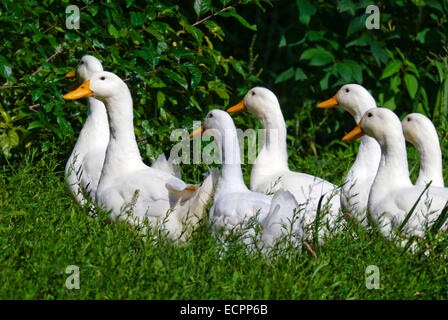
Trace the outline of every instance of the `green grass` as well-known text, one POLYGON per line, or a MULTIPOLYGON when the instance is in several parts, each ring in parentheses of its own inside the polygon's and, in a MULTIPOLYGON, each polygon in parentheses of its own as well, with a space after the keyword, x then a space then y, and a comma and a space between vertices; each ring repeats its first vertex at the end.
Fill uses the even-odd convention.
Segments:
MULTIPOLYGON (((104 213, 97 218, 88 217, 87 210, 75 204, 67 193, 63 180, 63 159, 66 155, 50 151, 43 155, 28 154, 19 162, 3 165, 0 172, 0 299, 444 299, 448 298, 447 278, 448 274, 446 259, 448 240, 440 237, 429 244, 439 243, 438 249, 428 255, 406 253, 373 231, 366 231, 349 222, 345 231, 315 250, 315 256, 305 246, 301 250, 291 250, 280 254, 274 259, 267 259, 260 254, 246 255, 243 245, 231 240, 228 251, 220 257, 219 251, 220 245, 211 235, 210 227, 206 223, 194 233, 192 241, 180 247, 162 239, 144 241, 136 229, 125 223, 109 223, 104 213), (80 290, 68 290, 65 285, 66 277, 65 268, 73 264, 80 268, 80 290), (380 272, 380 290, 368 290, 365 285, 366 269, 370 265, 378 265, 380 272)), ((316 163, 307 171, 331 172, 335 154, 326 152, 318 163, 311 158, 295 159, 295 163, 316 163)), ((335 171, 340 181, 354 157, 350 156, 335 171)))

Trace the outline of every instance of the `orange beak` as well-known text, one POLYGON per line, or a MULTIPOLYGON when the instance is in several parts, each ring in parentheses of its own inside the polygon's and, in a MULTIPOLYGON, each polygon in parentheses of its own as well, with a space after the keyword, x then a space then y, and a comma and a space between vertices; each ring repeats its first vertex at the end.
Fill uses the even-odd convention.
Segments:
POLYGON ((67 100, 74 100, 82 98, 87 97, 93 96, 93 93, 90 89, 90 80, 87 80, 76 89, 74 91, 70 92, 63 96, 64 99, 67 100))
POLYGON ((356 140, 365 135, 365 133, 362 129, 361 127, 362 121, 360 121, 355 128, 342 138, 342 141, 351 141, 356 140))
POLYGON ((72 71, 66 74, 65 77, 70 78, 72 78, 76 76, 76 71, 74 71, 76 70, 72 71))
POLYGON ((335 107, 339 104, 337 99, 337 95, 336 93, 333 97, 325 101, 318 104, 317 107, 320 108, 330 108, 335 107))
POLYGON ((204 131, 204 128, 202 124, 200 127, 195 130, 191 133, 190 134, 190 138, 193 137, 198 134, 202 135, 204 131))
POLYGON ((247 110, 244 103, 244 97, 239 103, 231 107, 226 110, 229 113, 238 113, 243 112, 247 110))

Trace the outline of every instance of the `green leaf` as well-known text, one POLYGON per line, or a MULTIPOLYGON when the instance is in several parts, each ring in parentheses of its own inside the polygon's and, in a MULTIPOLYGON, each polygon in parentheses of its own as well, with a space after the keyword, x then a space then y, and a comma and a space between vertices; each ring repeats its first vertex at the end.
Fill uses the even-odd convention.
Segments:
POLYGON ((176 59, 179 60, 183 58, 191 57, 194 56, 195 52, 191 51, 184 48, 176 48, 173 50, 173 54, 176 59))
POLYGON ((187 62, 189 63, 185 63, 182 65, 186 66, 192 77, 190 83, 190 87, 193 89, 195 89, 200 82, 201 80, 202 74, 199 68, 200 67, 198 67, 192 63, 187 62))
POLYGON ((11 148, 19 145, 19 136, 16 130, 12 129, 8 131, 8 135, 9 141, 11 148))
POLYGON ((410 74, 405 74, 404 77, 404 81, 410 97, 412 98, 410 99, 414 99, 416 95, 418 87, 418 81, 416 77, 414 75, 410 74))
POLYGON ((243 26, 254 31, 257 31, 257 27, 254 23, 254 25, 249 24, 244 18, 237 13, 235 8, 233 7, 231 7, 228 11, 224 11, 219 13, 220 16, 227 17, 233 17, 237 19, 243 26))
POLYGON ((201 15, 206 13, 211 10, 211 0, 194 0, 193 7, 195 12, 198 17, 201 15))
POLYGON ((275 84, 280 83, 286 81, 290 79, 294 76, 294 67, 291 67, 289 68, 283 72, 278 76, 277 77, 275 81, 275 84))
POLYGON ((241 62, 234 59, 232 59, 231 62, 232 66, 234 69, 236 71, 244 77, 246 77, 246 74, 244 70, 241 62))
POLYGON ((44 124, 40 121, 37 120, 33 121, 29 124, 28 129, 30 130, 36 128, 45 128, 45 124, 44 124))
POLYGON ((71 135, 73 135, 73 129, 71 126, 71 125, 65 118, 61 117, 57 117, 57 121, 62 132, 62 134, 70 136, 71 135))
POLYGON ((425 42, 426 33, 431 30, 429 28, 425 28, 425 29, 417 33, 416 38, 420 43, 424 44, 425 42))
POLYGON ((354 15, 357 8, 357 7, 353 2, 352 0, 339 0, 337 8, 340 14, 341 13, 348 11, 352 16, 354 15))
POLYGON ((89 5, 88 9, 90 13, 91 13, 93 17, 97 15, 96 14, 98 13, 98 6, 94 5, 89 5))
POLYGON ((297 67, 295 73, 295 80, 298 81, 306 80, 308 78, 304 72, 300 67, 297 67))
POLYGON ((399 60, 391 60, 387 65, 383 71, 382 76, 381 74, 380 80, 387 78, 399 72, 402 66, 402 62, 399 60))
POLYGON ((190 96, 189 102, 190 100, 190 105, 192 105, 197 108, 200 112, 203 112, 202 108, 201 108, 199 103, 194 96, 190 96))
POLYGON ((286 46, 287 44, 286 39, 284 35, 282 35, 280 41, 279 46, 278 44, 278 48, 281 48, 286 46))
POLYGON ((7 79, 9 79, 10 78, 12 74, 12 70, 11 66, 4 57, 0 55, 0 74, 7 79))
POLYGON ((44 91, 44 88, 35 88, 37 89, 33 89, 31 93, 32 95, 32 102, 36 102, 42 95, 44 91))
POLYGON ((390 83, 389 88, 396 94, 400 91, 399 87, 402 81, 399 75, 397 75, 395 76, 390 78, 390 83))
POLYGON ((312 16, 317 12, 317 9, 315 5, 309 2, 311 1, 308 0, 298 0, 296 1, 299 11, 299 21, 303 24, 308 25, 312 16))
POLYGON ((109 34, 116 38, 120 35, 119 34, 116 28, 111 24, 109 24, 108 29, 109 34))
POLYGON ((362 36, 350 42, 346 45, 347 48, 353 46, 366 46, 370 44, 371 42, 371 38, 368 33, 363 33, 362 36))
POLYGON ((321 79, 319 83, 322 90, 324 90, 328 89, 328 82, 331 75, 331 73, 326 73, 326 75, 321 79))
POLYGON ((356 16, 350 19, 351 22, 350 23, 347 29, 347 37, 349 37, 356 32, 365 28, 365 25, 366 15, 359 15, 361 16, 356 16))
POLYGON ((185 89, 189 88, 188 87, 188 84, 186 79, 184 77, 177 73, 171 70, 167 69, 162 69, 162 72, 169 78, 173 80, 179 84, 185 89))
POLYGON ((165 95, 162 91, 158 91, 157 94, 156 98, 157 100, 157 104, 158 108, 162 108, 164 105, 166 100, 166 96, 165 95))
POLYGON ((14 129, 7 131, 0 135, 0 147, 5 154, 7 156, 11 155, 9 153, 12 148, 16 147, 19 143, 19 137, 17 133, 14 129))
POLYGON ((208 88, 210 91, 214 91, 219 97, 227 101, 230 97, 227 89, 225 84, 219 81, 211 81, 209 82, 208 83, 208 88))
POLYGON ((93 45, 96 47, 98 47, 102 49, 105 49, 105 47, 103 43, 101 43, 96 39, 93 40, 93 45))
POLYGON ((312 49, 308 49, 303 52, 299 59, 302 60, 310 60, 310 66, 322 66, 327 64, 333 61, 334 57, 331 53, 326 50, 322 48, 310 48, 312 49))
POLYGON ((202 44, 203 36, 203 35, 202 31, 198 28, 195 27, 188 24, 185 24, 184 26, 187 32, 193 36, 196 41, 200 44, 202 44))
POLYGON ((383 45, 385 45, 381 42, 376 41, 372 42, 370 46, 370 51, 379 65, 381 62, 385 64, 388 61, 389 57, 386 51, 382 46, 383 45))
POLYGON ((142 50, 136 50, 135 53, 142 57, 148 64, 151 68, 159 63, 160 57, 151 42, 150 45, 141 49, 142 50))
POLYGON ((363 74, 362 76, 363 69, 356 61, 348 59, 344 61, 344 64, 350 66, 351 70, 352 77, 357 83, 361 84, 363 81, 363 74))
POLYGON ((334 64, 334 70, 341 76, 345 83, 346 82, 350 82, 352 79, 352 69, 350 65, 350 64, 338 62, 339 63, 334 64))
POLYGON ((142 13, 136 12, 130 12, 130 17, 131 25, 134 26, 141 26, 143 25, 145 21, 145 17, 142 13))
POLYGON ((384 102, 383 107, 393 110, 397 109, 396 108, 395 96, 392 96, 391 98, 384 102))

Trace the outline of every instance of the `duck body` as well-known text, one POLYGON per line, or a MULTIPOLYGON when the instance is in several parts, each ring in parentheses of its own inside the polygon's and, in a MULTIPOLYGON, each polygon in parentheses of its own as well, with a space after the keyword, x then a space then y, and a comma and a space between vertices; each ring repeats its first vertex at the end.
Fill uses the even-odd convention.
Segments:
MULTIPOLYGON (((87 98, 88 115, 72 152, 66 164, 65 171, 66 182, 68 183, 70 192, 77 202, 82 205, 86 204, 88 200, 95 201, 95 196, 98 184, 100 178, 106 150, 109 140, 109 129, 106 111, 104 103, 91 96, 87 98)), ((103 68, 98 59, 92 56, 87 55, 82 58, 76 70, 76 76, 83 82, 89 79, 94 73, 103 71, 103 68)), ((68 74, 74 76, 75 72, 68 74)))
POLYGON ((110 137, 107 147, 101 175, 96 193, 96 200, 98 205, 105 210, 109 211, 111 219, 125 220, 133 224, 140 225, 147 220, 150 226, 164 229, 170 239, 183 241, 194 229, 203 215, 205 207, 213 194, 214 182, 214 177, 213 173, 206 179, 201 188, 197 185, 189 185, 169 172, 150 167, 143 163, 138 148, 133 128, 132 98, 129 89, 121 79, 112 73, 108 72, 99 72, 76 90, 63 97, 67 99, 74 99, 88 95, 93 95, 105 103, 109 123, 110 137))
MULTIPOLYGON (((218 193, 215 197, 214 204, 211 209, 210 214, 210 219, 215 236, 222 227, 227 230, 231 230, 245 227, 250 218, 254 217, 258 214, 257 221, 263 221, 269 213, 272 197, 254 193, 248 190, 236 192, 218 193)), ((245 242, 249 245, 249 239, 245 242)))
POLYGON ((85 190, 91 201, 95 201, 95 196, 103 165, 106 150, 109 138, 109 131, 106 112, 103 103, 93 98, 88 98, 88 102, 89 114, 85 123, 81 131, 76 144, 67 162, 65 169, 66 180, 69 185, 69 189, 74 198, 82 205, 86 204, 85 193, 81 190, 85 190))
POLYGON ((378 143, 368 136, 362 136, 361 141, 356 158, 354 163, 348 172, 344 180, 344 184, 341 191, 341 206, 345 212, 351 213, 363 226, 367 226, 366 212, 370 190, 374 180, 379 163, 379 159, 377 149, 379 149, 378 143))
MULTIPOLYGON (((344 179, 344 183, 341 189, 341 207, 344 212, 350 214, 363 226, 367 226, 367 215, 366 215, 370 190, 376 175, 380 161, 381 155, 381 150, 379 145, 374 138, 364 135, 361 140, 355 160, 344 179)), ((374 99, 364 87, 356 84, 348 84, 341 87, 334 97, 318 105, 319 108, 325 108, 340 107, 351 114, 357 124, 359 122, 367 110, 377 107, 374 99)))
POLYGON ((296 222, 291 226, 291 222, 298 210, 298 205, 293 195, 287 191, 281 190, 275 193, 274 197, 249 190, 244 183, 242 175, 238 140, 235 126, 231 118, 226 112, 219 110, 211 110, 204 121, 204 128, 216 130, 218 135, 215 139, 222 148, 222 166, 221 175, 216 188, 213 205, 210 211, 210 218, 213 232, 216 236, 220 230, 224 228, 224 235, 228 235, 228 231, 240 228, 244 229, 244 242, 248 245, 252 245, 255 232, 254 228, 247 228, 250 219, 255 218, 263 230, 259 240, 268 247, 273 245, 281 238, 287 234, 286 229, 282 228, 284 225, 292 227, 292 234, 296 241, 300 241, 304 234, 301 220, 296 222))
MULTIPOLYGON (((89 201, 95 202, 96 192, 102 170, 106 152, 109 141, 109 124, 105 106, 103 102, 93 97, 87 97, 88 116, 79 135, 78 139, 66 164, 65 171, 66 182, 69 184, 69 190, 71 194, 79 204, 84 205, 87 203, 86 195, 89 201)), ((82 58, 75 72, 68 73, 66 77, 72 77, 77 76, 81 82, 88 80, 93 74, 103 71, 103 67, 100 61, 94 56, 86 55, 82 58)), ((154 162, 150 166, 180 177, 180 168, 167 159, 162 153, 154 162)))
POLYGON ((393 237, 393 231, 403 223, 406 217, 420 196, 422 196, 414 212, 402 230, 405 235, 422 237, 427 229, 434 223, 448 200, 448 188, 428 187, 425 192, 426 186, 415 186, 410 182, 405 142, 400 121, 392 111, 384 108, 374 108, 367 111, 357 128, 364 133, 376 139, 381 148, 381 157, 379 167, 369 195, 368 208, 372 218, 386 237, 393 237))
POLYGON ((287 132, 285 122, 276 96, 269 89, 256 87, 250 90, 239 104, 227 110, 229 112, 234 112, 245 110, 251 113, 260 121, 265 133, 265 141, 256 159, 251 172, 250 181, 250 190, 262 193, 271 193, 283 189, 293 194, 302 211, 304 224, 308 225, 314 222, 319 201, 322 195, 324 196, 321 209, 326 213, 323 220, 326 227, 320 229, 320 239, 331 229, 336 226, 336 222, 339 218, 340 198, 337 186, 323 179, 304 173, 294 172, 289 169, 286 141, 287 132))

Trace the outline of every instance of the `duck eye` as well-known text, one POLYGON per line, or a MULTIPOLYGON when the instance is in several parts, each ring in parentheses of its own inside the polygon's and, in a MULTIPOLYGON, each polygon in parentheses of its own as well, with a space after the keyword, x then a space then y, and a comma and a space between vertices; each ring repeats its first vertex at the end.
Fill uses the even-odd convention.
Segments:
POLYGON ((407 120, 408 122, 411 121, 411 118, 408 118, 407 120))
POLYGON ((213 114, 209 114, 209 116, 207 117, 212 118, 213 116, 213 114))
POLYGON ((99 79, 104 80, 105 80, 105 76, 103 76, 99 79))
POLYGON ((256 94, 255 91, 252 91, 252 96, 254 96, 256 94))
POLYGON ((348 93, 350 91, 347 87, 345 91, 348 93))
POLYGON ((372 113, 368 113, 368 117, 372 117, 373 116, 372 113))

